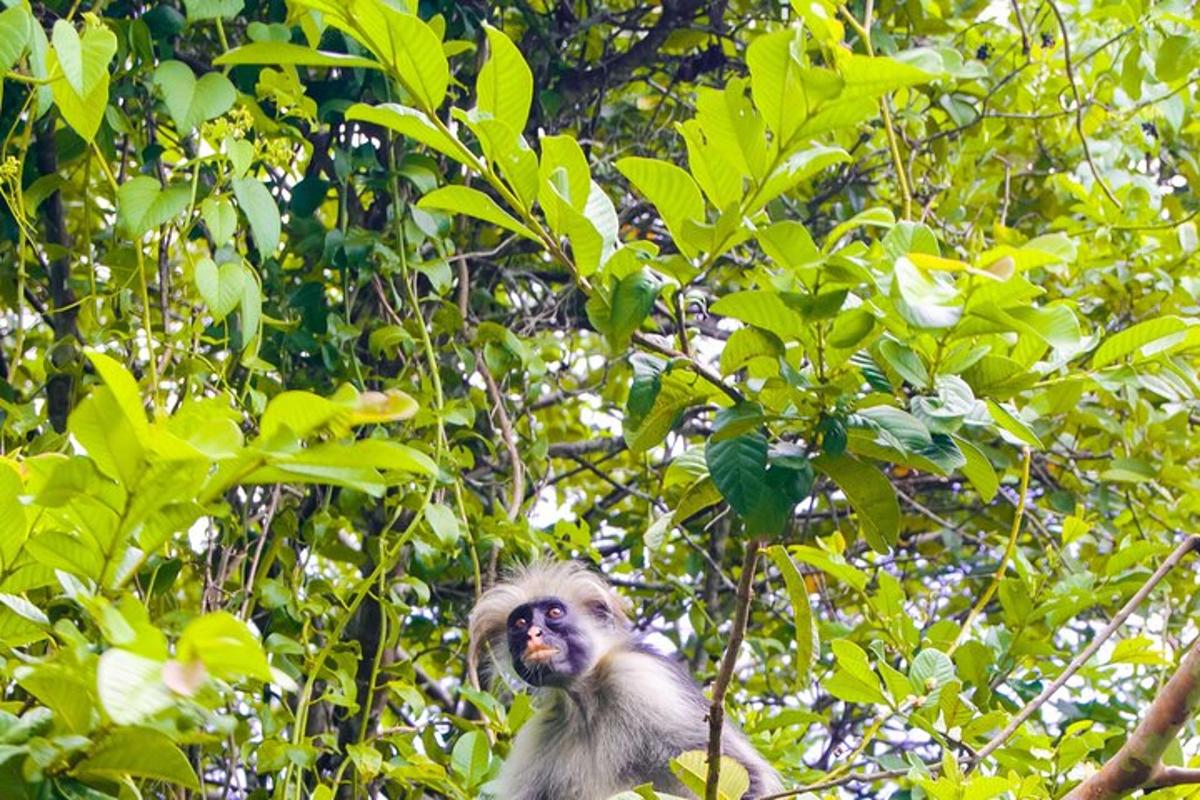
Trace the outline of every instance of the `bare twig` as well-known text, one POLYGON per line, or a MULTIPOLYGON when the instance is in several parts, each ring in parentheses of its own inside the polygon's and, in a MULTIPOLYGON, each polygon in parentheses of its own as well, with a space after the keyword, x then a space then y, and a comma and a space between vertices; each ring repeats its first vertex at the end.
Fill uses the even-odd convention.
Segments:
POLYGON ((1079 90, 1071 59, 1069 33, 1064 19, 1059 9, 1053 0, 1047 0, 1047 4, 1055 16, 1061 32, 1064 54, 1064 64, 1067 76, 1075 101, 1075 126, 1082 145, 1085 159, 1095 179, 1108 199, 1119 209, 1123 207, 1101 175, 1091 155, 1089 145, 1083 128, 1084 103, 1079 90))
POLYGON ((479 352, 476 359, 478 371, 486 383, 489 396, 493 405, 502 441, 508 454, 512 471, 512 485, 507 512, 510 520, 515 520, 519 514, 524 496, 524 465, 518 450, 512 424, 504 405, 503 398, 496 381, 486 364, 483 354, 479 352))
POLYGON ((712 690, 712 698, 708 717, 709 731, 707 758, 708 765, 704 800, 716 800, 718 796, 722 734, 724 722, 724 701, 735 667, 748 622, 754 575, 762 545, 762 539, 754 538, 747 543, 737 590, 737 600, 733 624, 718 675, 712 690))
POLYGON ((1200 535, 1191 535, 1169 555, 1142 587, 1095 637, 1068 665, 1061 674, 1014 716, 1007 725, 979 750, 974 763, 978 764, 1001 746, 1031 715, 1054 695, 1095 653, 1139 606, 1154 589, 1187 554, 1200 549, 1200 535))

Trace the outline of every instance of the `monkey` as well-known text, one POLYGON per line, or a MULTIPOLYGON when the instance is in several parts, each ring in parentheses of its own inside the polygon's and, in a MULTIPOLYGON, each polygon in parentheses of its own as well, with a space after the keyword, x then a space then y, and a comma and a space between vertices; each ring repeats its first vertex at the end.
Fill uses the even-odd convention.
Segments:
MULTIPOLYGON (((474 675, 481 651, 490 650, 494 667, 503 674, 514 675, 537 694, 535 715, 520 729, 496 781, 495 800, 606 800, 615 794, 648 783, 658 791, 692 797, 670 770, 670 760, 686 750, 707 750, 709 701, 685 669, 634 634, 624 602, 600 575, 573 561, 542 561, 519 569, 481 595, 469 617, 468 665, 474 675)), ((751 780, 744 800, 751 800, 784 791, 779 776, 736 725, 724 722, 721 751, 745 767, 751 780)))

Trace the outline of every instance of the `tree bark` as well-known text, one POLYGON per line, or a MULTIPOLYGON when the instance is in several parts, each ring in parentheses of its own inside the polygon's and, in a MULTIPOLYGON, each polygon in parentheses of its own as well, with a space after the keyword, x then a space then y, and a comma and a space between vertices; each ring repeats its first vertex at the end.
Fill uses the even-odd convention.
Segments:
POLYGON ((1163 753, 1195 711, 1200 699, 1200 640, 1185 656, 1176 672, 1160 691, 1140 723, 1122 747, 1098 772, 1086 779, 1065 796, 1064 800, 1117 800, 1139 790, 1200 782, 1200 770, 1167 767, 1160 762, 1163 753))

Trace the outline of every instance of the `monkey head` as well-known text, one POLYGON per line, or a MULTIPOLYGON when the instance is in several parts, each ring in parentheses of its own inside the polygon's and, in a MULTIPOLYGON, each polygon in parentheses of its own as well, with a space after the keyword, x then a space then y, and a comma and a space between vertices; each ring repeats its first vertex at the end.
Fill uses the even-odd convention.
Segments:
POLYGON ((588 639, 568 604, 556 597, 545 597, 517 606, 508 617, 507 643, 514 670, 521 679, 534 687, 566 685, 587 670, 591 660, 591 649, 588 644, 588 639))
POLYGON ((585 675, 608 650, 630 636, 623 602, 600 576, 573 562, 540 562, 517 570, 506 580, 495 585, 481 596, 471 614, 469 660, 473 671, 480 650, 486 649, 503 672, 513 674, 531 687, 565 688, 585 675))

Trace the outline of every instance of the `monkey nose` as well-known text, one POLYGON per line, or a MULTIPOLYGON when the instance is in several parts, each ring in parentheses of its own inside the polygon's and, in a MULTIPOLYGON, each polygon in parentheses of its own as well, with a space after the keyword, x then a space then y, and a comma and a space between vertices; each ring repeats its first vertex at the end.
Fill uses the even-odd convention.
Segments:
POLYGON ((542 632, 540 628, 536 626, 532 626, 528 632, 528 639, 532 641, 533 640, 540 640, 542 636, 542 632))

